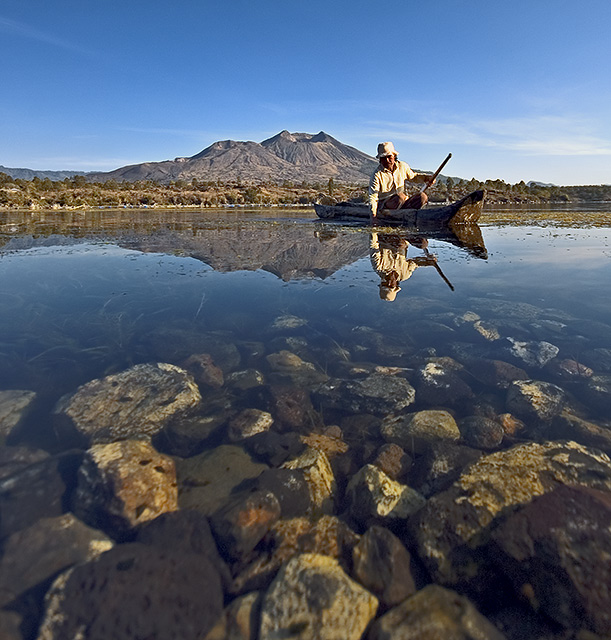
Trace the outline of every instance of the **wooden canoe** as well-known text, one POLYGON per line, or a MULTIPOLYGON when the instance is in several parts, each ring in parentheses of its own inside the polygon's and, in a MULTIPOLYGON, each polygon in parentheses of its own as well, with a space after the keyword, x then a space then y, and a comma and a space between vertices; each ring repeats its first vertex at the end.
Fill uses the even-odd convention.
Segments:
MULTIPOLYGON (((419 230, 435 228, 450 225, 468 224, 477 222, 480 218, 485 197, 485 190, 478 190, 449 205, 438 207, 432 207, 426 206, 421 209, 413 209, 383 210, 376 218, 375 224, 380 226, 393 225, 404 226, 419 230)), ((333 220, 351 222, 369 222, 370 218, 369 209, 367 203, 349 203, 345 202, 333 205, 315 204, 314 208, 319 218, 329 221, 333 220)))

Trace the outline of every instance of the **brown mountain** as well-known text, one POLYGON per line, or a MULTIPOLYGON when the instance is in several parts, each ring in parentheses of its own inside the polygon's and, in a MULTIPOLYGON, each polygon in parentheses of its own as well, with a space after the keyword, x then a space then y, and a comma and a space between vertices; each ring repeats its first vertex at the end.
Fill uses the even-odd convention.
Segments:
POLYGON ((339 182, 358 183, 367 182, 377 163, 375 159, 351 146, 345 145, 322 131, 315 135, 304 133, 290 133, 286 130, 260 143, 227 140, 214 143, 196 155, 189 157, 179 157, 172 161, 150 162, 122 167, 111 172, 89 173, 86 177, 92 181, 104 181, 113 179, 119 181, 152 180, 165 183, 175 180, 241 180, 245 182, 284 181, 303 182, 314 182, 327 181, 331 178, 339 182))

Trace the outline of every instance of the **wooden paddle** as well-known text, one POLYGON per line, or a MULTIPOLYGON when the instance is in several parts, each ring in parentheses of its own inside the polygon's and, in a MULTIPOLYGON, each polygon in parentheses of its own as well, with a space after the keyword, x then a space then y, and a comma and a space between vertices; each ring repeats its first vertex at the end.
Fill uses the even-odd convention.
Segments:
POLYGON ((436 171, 430 178, 428 182, 424 185, 420 192, 422 193, 431 186, 437 177, 453 155, 450 152, 448 155, 436 171))

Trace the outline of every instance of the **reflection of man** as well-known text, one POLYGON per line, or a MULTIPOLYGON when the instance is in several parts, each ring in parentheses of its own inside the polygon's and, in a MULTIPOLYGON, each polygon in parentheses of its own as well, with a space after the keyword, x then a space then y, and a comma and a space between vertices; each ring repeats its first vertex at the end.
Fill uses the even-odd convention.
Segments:
POLYGON ((426 183, 433 177, 427 174, 414 172, 407 163, 398 160, 398 155, 392 142, 383 142, 378 145, 377 157, 380 163, 370 180, 369 189, 369 204, 371 219, 375 219, 378 213, 384 209, 421 209, 428 201, 427 193, 421 192, 409 198, 405 192, 405 181, 426 183))
MULTIPOLYGON (((373 268, 381 278, 380 289, 380 296, 381 300, 394 301, 400 288, 399 283, 411 277, 416 268, 420 266, 432 265, 436 264, 436 258, 430 255, 413 258, 407 258, 407 252, 409 244, 407 240, 395 234, 379 234, 374 231, 371 235, 370 248, 370 257, 373 268)), ((428 243, 425 238, 412 241, 415 246, 426 250, 428 243)))

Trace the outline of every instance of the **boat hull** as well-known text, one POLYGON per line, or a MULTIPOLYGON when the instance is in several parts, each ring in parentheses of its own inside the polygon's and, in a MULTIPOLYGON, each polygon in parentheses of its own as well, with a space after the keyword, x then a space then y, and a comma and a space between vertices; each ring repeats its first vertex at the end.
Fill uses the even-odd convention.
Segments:
MULTIPOLYGON (((421 209, 405 209, 391 210, 385 209, 376 218, 375 225, 384 226, 405 226, 420 230, 434 228, 449 225, 471 224, 477 222, 481 216, 485 195, 485 190, 478 190, 451 204, 439 207, 425 207, 421 209)), ((320 219, 354 222, 370 222, 369 207, 365 204, 340 203, 336 205, 315 204, 314 207, 317 215, 320 219)))

